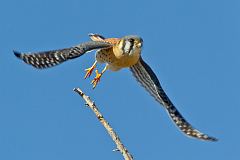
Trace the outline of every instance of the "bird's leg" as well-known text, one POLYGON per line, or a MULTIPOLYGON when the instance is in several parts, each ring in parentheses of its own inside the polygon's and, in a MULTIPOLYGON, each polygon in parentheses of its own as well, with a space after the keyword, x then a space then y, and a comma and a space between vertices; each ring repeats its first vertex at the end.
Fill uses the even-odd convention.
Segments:
POLYGON ((93 71, 96 67, 97 61, 95 61, 93 65, 89 68, 85 69, 86 73, 84 77, 85 79, 91 76, 91 75, 93 71))
POLYGON ((95 72, 96 72, 96 76, 95 77, 92 81, 91 84, 93 84, 93 90, 100 81, 100 79, 103 74, 107 69, 107 64, 102 71, 100 74, 97 69, 95 72))

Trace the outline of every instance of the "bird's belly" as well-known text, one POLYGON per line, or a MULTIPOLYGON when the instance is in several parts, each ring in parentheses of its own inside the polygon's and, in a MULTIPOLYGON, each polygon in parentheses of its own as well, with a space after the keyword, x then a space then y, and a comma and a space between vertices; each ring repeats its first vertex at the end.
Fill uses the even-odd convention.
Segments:
POLYGON ((131 55, 122 56, 121 58, 117 58, 116 61, 111 64, 113 66, 115 66, 121 68, 130 67, 135 64, 136 64, 139 59, 140 55, 138 54, 139 55, 135 54, 137 55, 133 55, 129 56, 131 55))
POLYGON ((130 54, 123 55, 117 54, 119 55, 114 54, 112 48, 108 48, 110 49, 104 49, 98 50, 96 54, 96 58, 97 62, 102 63, 107 63, 108 65, 108 69, 113 70, 111 71, 116 71, 122 68, 125 68, 130 67, 138 62, 140 56, 141 55, 136 52, 135 54, 129 55, 130 54))
POLYGON ((97 51, 96 54, 96 60, 100 63, 110 63, 110 64, 116 61, 116 59, 117 59, 113 53, 112 48, 108 48, 110 49, 102 49, 97 51))

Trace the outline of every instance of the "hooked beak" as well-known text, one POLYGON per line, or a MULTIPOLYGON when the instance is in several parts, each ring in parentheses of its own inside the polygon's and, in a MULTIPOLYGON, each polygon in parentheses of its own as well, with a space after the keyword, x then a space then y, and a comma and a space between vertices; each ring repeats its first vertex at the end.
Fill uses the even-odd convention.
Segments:
POLYGON ((136 46, 139 48, 143 47, 142 46, 142 43, 140 41, 136 46))

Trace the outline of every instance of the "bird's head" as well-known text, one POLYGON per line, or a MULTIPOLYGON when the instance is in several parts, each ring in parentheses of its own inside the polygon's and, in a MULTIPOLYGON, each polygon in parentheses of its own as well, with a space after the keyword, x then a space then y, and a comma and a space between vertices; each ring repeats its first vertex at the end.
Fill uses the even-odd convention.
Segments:
POLYGON ((130 55, 131 55, 137 52, 139 53, 141 50, 143 43, 143 41, 141 37, 133 35, 128 35, 130 36, 126 36, 122 38, 121 39, 118 44, 119 49, 121 50, 123 55, 127 54, 130 55))

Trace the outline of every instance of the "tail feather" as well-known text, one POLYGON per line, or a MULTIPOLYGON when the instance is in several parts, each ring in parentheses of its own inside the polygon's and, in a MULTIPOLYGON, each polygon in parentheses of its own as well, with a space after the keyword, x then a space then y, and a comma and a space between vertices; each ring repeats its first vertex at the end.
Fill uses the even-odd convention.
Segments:
POLYGON ((96 41, 102 41, 106 38, 104 37, 103 36, 99 34, 90 33, 88 34, 91 40, 96 41))

